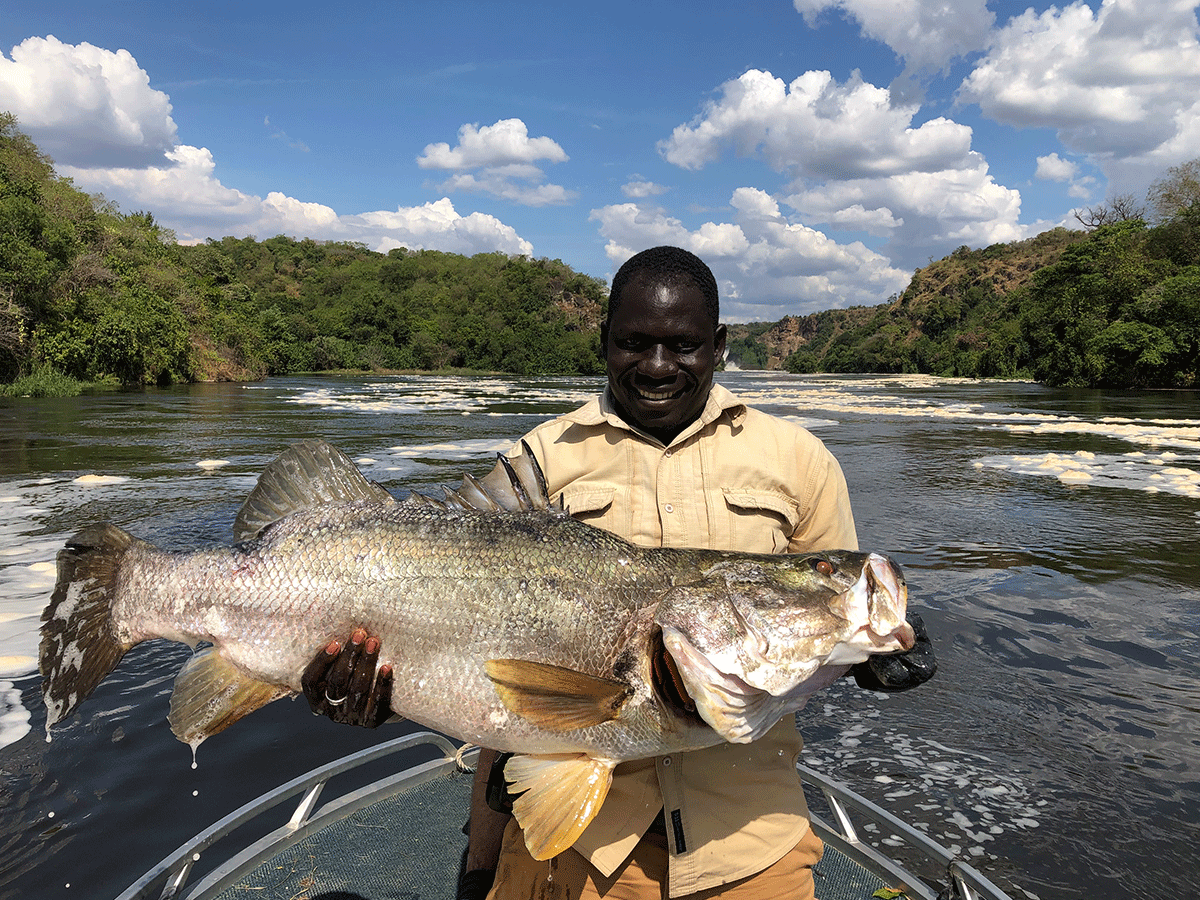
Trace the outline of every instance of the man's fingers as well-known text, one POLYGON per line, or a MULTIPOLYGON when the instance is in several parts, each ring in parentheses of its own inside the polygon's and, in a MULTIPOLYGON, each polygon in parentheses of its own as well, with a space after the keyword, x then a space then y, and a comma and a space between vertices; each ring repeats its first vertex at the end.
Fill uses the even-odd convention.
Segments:
POLYGON ((352 724, 361 725, 367 724, 369 713, 368 709, 371 699, 373 682, 375 678, 375 669, 380 648, 380 640, 375 637, 367 637, 362 646, 362 653, 351 672, 345 707, 346 720, 352 724))
POLYGON ((332 706, 341 706, 346 702, 350 689, 352 676, 362 651, 366 635, 364 629, 356 629, 347 644, 342 650, 327 677, 325 699, 332 706))
POLYGON ((333 665, 341 649, 340 642, 333 641, 311 661, 302 674, 301 680, 303 691, 313 713, 318 714, 326 714, 327 706, 324 696, 324 681, 326 674, 333 665))
POLYGON ((377 727, 389 718, 391 714, 390 702, 393 682, 393 675, 391 666, 384 665, 379 669, 374 688, 371 692, 362 724, 370 728, 377 727))

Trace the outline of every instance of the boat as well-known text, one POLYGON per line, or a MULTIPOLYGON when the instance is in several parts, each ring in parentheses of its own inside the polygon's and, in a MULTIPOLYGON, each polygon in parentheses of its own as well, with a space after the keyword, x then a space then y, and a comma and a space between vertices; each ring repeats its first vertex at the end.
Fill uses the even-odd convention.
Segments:
MULTIPOLYGON (((122 893, 117 900, 229 900, 334 897, 359 900, 402 897, 424 900, 453 900, 466 841, 464 826, 468 816, 472 766, 479 753, 432 732, 418 732, 354 753, 295 778, 235 810, 169 854, 122 893), (320 803, 328 785, 337 780, 339 794, 320 803)), ((831 778, 799 763, 797 767, 809 800, 812 824, 826 844, 826 852, 814 870, 818 900, 863 900, 874 897, 906 897, 912 900, 1012 900, 1009 896, 974 867, 915 828, 831 778)))

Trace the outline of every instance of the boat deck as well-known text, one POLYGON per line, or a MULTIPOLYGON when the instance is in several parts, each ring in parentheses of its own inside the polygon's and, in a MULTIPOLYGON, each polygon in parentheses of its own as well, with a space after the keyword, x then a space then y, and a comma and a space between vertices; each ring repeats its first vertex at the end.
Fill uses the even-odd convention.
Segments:
MULTIPOLYGON (((455 773, 437 777, 415 788, 366 806, 296 843, 260 865, 217 896, 214 900, 244 900, 251 897, 267 900, 302 900, 326 896, 372 900, 454 900, 461 856, 467 842, 461 826, 467 821, 470 775, 455 773)), ((880 888, 892 887, 831 846, 814 871, 818 900, 867 900, 880 888)))
MULTIPOLYGON (((424 732, 397 739, 314 770, 266 794, 219 821, 170 854, 123 893, 118 900, 453 900, 466 841, 465 833, 472 776, 456 768, 457 748, 442 736, 424 732), (318 800, 329 781, 371 777, 372 766, 388 773, 381 779, 346 791, 318 807, 318 800), (435 759, 413 763, 414 754, 428 756, 432 749, 435 759), (294 808, 285 822, 280 813, 294 808)), ((826 853, 814 870, 818 900, 867 900, 882 889, 902 889, 909 900, 1011 900, 980 873, 922 834, 838 783, 800 765, 799 770, 809 796, 813 825, 826 844, 826 853), (860 838, 854 820, 864 821, 875 845, 860 838), (889 848, 902 843, 904 854, 876 849, 886 836, 889 848)))

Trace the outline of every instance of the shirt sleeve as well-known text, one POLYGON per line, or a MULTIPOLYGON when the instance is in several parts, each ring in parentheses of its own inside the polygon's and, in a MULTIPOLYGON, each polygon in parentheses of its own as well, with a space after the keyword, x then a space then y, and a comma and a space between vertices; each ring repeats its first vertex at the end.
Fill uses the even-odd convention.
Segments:
POLYGON ((845 478, 837 459, 820 443, 820 451, 813 454, 802 493, 803 501, 800 520, 789 541, 788 552, 797 553, 834 549, 857 550, 858 544, 852 510, 845 478))

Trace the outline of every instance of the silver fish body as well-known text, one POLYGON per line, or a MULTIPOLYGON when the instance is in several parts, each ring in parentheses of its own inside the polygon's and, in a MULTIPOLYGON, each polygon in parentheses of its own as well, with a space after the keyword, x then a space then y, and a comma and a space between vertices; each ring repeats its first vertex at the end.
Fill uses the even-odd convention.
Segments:
POLYGON ((378 662, 393 666, 393 711, 444 733, 492 748, 519 752, 505 772, 521 795, 516 810, 534 854, 544 859, 571 845, 603 801, 614 765, 622 761, 757 737, 816 690, 871 653, 903 650, 912 644, 900 571, 883 556, 844 551, 792 556, 763 556, 712 551, 639 548, 550 508, 538 470, 514 471, 508 491, 469 479, 446 499, 397 502, 327 443, 309 442, 287 450, 264 474, 238 519, 236 545, 184 553, 162 551, 108 524, 83 530, 60 553, 58 582, 44 616, 40 660, 49 729, 77 706, 135 643, 154 638, 213 644, 193 657, 177 677, 169 718, 175 734, 193 746, 265 703, 300 690, 300 673, 321 647, 360 625, 383 640, 378 662))

